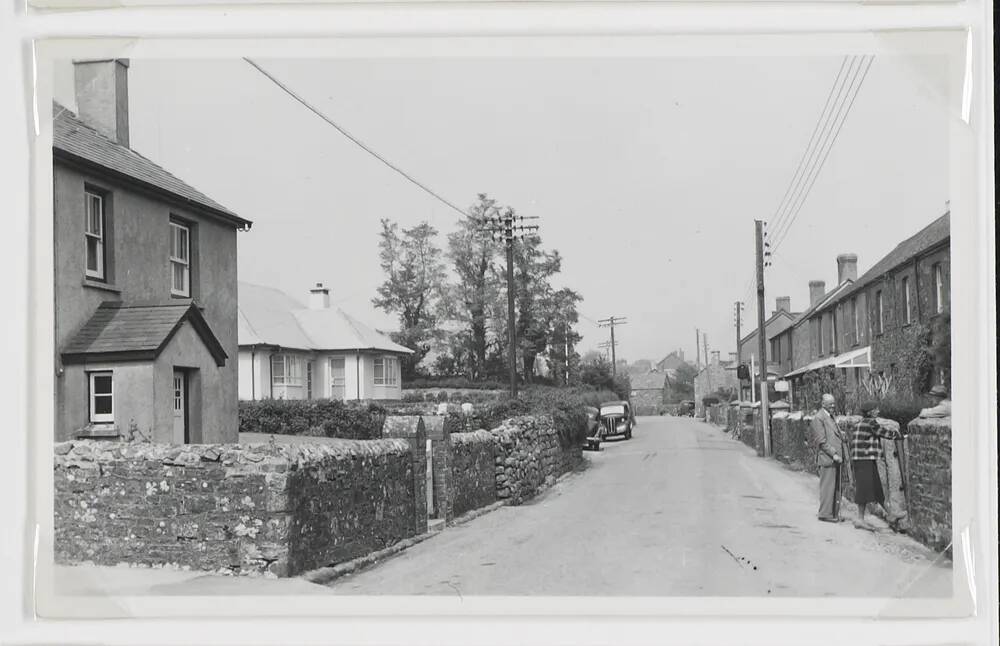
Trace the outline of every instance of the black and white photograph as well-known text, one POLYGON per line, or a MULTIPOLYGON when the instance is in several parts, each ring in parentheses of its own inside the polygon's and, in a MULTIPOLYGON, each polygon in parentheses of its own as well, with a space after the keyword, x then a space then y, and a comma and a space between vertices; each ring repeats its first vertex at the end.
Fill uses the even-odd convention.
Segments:
POLYGON ((57 43, 46 51, 37 108, 41 137, 36 217, 50 249, 38 281, 51 285, 51 317, 37 319, 53 363, 39 365, 42 404, 51 408, 36 438, 43 530, 38 568, 55 616, 118 598, 150 602, 264 597, 337 613, 359 599, 404 598, 471 608, 487 598, 561 599, 570 613, 593 601, 786 603, 800 612, 951 616, 972 596, 966 531, 974 489, 958 460, 972 458, 973 399, 951 353, 965 310, 953 306, 952 232, 975 221, 958 190, 956 130, 962 128, 961 48, 858 44, 711 50, 704 47, 531 49, 440 55, 346 54, 231 46, 222 54, 57 43), (965 430, 952 430, 952 399, 965 430))

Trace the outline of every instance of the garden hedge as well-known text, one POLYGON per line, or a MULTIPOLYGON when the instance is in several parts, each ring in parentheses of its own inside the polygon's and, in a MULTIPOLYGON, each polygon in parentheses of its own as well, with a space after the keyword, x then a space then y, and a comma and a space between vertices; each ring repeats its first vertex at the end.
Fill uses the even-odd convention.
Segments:
POLYGON ((349 439, 381 439, 386 409, 378 404, 362 402, 348 402, 327 399, 301 400, 268 399, 257 401, 239 401, 239 431, 283 435, 302 435, 349 439))

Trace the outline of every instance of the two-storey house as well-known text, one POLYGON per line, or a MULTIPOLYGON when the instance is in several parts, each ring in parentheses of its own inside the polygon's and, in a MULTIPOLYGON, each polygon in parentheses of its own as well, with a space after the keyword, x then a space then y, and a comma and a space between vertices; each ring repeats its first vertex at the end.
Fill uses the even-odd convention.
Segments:
POLYGON ((237 232, 251 227, 248 222, 129 147, 128 62, 123 60, 75 62, 76 114, 58 103, 53 108, 54 274, 55 288, 56 438, 140 436, 152 441, 172 443, 235 442, 238 436, 237 357, 237 232))

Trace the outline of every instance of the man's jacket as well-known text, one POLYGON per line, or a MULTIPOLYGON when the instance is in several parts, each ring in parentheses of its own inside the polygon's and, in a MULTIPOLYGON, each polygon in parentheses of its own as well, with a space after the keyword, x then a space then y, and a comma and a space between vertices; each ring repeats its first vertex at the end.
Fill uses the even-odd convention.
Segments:
POLYGON ((832 460, 834 455, 842 455, 842 435, 835 421, 828 411, 821 408, 812 418, 810 425, 814 443, 818 449, 816 461, 819 466, 824 467, 832 466, 836 463, 832 460))

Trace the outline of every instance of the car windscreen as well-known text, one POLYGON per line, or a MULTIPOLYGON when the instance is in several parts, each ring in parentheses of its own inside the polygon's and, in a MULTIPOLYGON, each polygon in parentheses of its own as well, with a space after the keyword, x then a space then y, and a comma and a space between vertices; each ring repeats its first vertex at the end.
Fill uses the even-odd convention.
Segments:
POLYGON ((603 406, 600 411, 601 416, 612 415, 625 415, 625 409, 624 405, 612 405, 610 406, 603 406))

